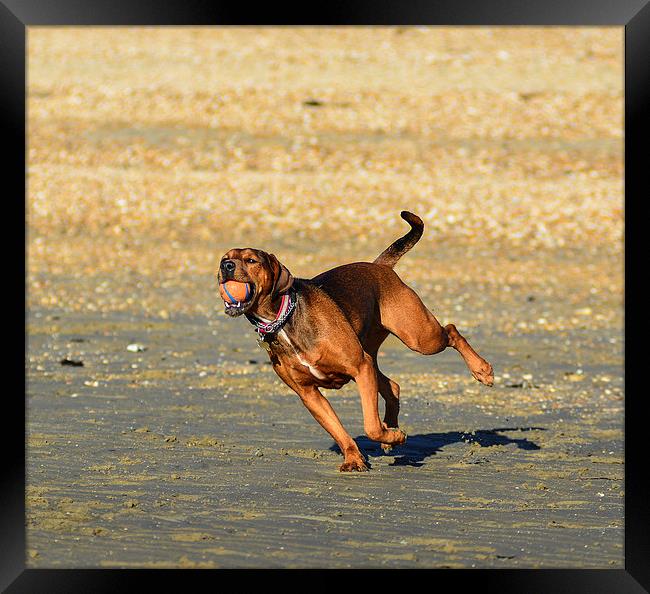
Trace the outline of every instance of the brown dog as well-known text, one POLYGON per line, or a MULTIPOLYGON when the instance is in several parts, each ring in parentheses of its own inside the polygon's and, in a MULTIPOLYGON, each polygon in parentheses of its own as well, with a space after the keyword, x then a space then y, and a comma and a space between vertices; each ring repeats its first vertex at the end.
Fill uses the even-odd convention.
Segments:
POLYGON ((398 428, 400 387, 378 369, 377 351, 390 332, 411 349, 426 355, 439 353, 449 346, 458 351, 477 380, 489 386, 493 383, 492 366, 475 352, 452 323, 443 328, 413 290, 403 283, 393 269, 397 262, 421 237, 424 226, 420 218, 404 210, 401 215, 411 226, 411 230, 391 245, 372 263, 361 262, 340 266, 320 274, 311 280, 294 278, 274 255, 252 248, 232 249, 223 256, 218 275, 220 284, 230 280, 250 283, 250 295, 246 301, 233 304, 225 302, 227 315, 234 316, 244 314, 258 329, 260 345, 267 349, 276 374, 297 394, 313 416, 338 444, 344 456, 340 471, 363 471, 369 469, 353 438, 347 433, 329 402, 318 388, 339 389, 351 380, 356 381, 361 398, 365 432, 370 439, 381 442, 385 448, 406 442, 406 434, 398 428), (378 392, 385 401, 385 415, 382 423, 378 409, 378 392))

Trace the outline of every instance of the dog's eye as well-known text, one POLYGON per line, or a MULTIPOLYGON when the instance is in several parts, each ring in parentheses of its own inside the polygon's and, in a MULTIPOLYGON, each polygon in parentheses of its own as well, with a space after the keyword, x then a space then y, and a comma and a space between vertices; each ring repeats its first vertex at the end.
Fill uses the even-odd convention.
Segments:
POLYGON ((245 261, 248 263, 254 264, 252 263, 257 263, 257 261, 251 258, 247 258, 245 261))

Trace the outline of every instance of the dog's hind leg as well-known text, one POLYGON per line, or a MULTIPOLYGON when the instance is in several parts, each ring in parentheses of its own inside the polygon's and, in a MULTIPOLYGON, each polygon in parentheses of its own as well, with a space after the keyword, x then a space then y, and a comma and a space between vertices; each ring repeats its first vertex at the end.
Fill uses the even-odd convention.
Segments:
MULTIPOLYGON (((379 391, 385 402, 385 412, 383 424, 388 429, 394 429, 398 428, 398 424, 400 387, 396 382, 386 376, 377 368, 377 372, 379 391)), ((386 453, 392 449, 392 445, 382 443, 381 446, 386 453)))
POLYGON ((490 387, 493 383, 493 373, 492 366, 478 354, 452 324, 442 327, 436 318, 424 305, 417 294, 403 283, 399 289, 391 292, 390 297, 382 297, 380 304, 382 325, 401 340, 406 346, 415 351, 427 355, 439 353, 448 347, 455 348, 463 358, 474 378, 490 387))
POLYGON ((371 355, 376 373, 379 392, 385 402, 385 407, 384 424, 386 428, 398 428, 400 386, 395 382, 382 373, 378 366, 377 355, 379 348, 390 332, 378 325, 378 330, 368 336, 363 345, 365 351, 371 355))
POLYGON ((443 328, 447 335, 449 345, 460 353, 473 376, 478 381, 489 386, 493 386, 494 378, 492 365, 482 358, 471 346, 463 336, 459 333, 454 324, 449 324, 443 328))
POLYGON ((362 361, 358 365, 356 371, 351 370, 351 376, 357 384, 361 398, 361 402, 364 421, 364 430, 370 439, 386 444, 395 445, 403 444, 406 439, 406 434, 397 428, 388 428, 380 419, 378 409, 378 399, 379 385, 377 369, 371 354, 363 353, 362 361))
POLYGON ((387 428, 398 428, 398 418, 400 406, 399 402, 400 390, 400 386, 391 379, 386 376, 377 368, 377 372, 379 392, 385 401, 385 408, 384 423, 387 428))

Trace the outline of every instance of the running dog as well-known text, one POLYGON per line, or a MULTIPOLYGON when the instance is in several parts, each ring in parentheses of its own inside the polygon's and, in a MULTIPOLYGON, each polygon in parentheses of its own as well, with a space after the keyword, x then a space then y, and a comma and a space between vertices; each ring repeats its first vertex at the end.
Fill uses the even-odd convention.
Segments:
POLYGON ((392 244, 372 262, 360 262, 339 266, 310 279, 295 278, 273 254, 251 248, 231 249, 221 259, 218 277, 226 313, 233 317, 244 315, 257 328, 259 345, 267 350, 275 372, 297 394, 313 416, 338 444, 344 457, 339 471, 368 471, 366 460, 319 388, 338 389, 353 379, 356 383, 360 394, 366 435, 386 449, 405 442, 407 436, 398 426, 400 386, 380 371, 377 362, 378 349, 390 333, 396 336, 409 348, 424 355, 432 355, 451 347, 458 351, 475 379, 490 387, 493 383, 493 367, 478 354, 452 324, 443 327, 411 288, 402 281, 393 269, 398 260, 415 245, 423 233, 424 225, 419 217, 404 210, 400 216, 411 225, 410 231, 392 244), (242 282, 246 287, 244 300, 237 301, 224 289, 242 282), (385 416, 381 421, 378 408, 378 393, 385 399, 385 416))

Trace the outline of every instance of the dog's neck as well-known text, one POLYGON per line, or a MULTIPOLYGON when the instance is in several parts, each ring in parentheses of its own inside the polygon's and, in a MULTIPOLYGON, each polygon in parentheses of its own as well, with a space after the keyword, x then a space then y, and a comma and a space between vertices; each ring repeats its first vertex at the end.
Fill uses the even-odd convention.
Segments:
POLYGON ((275 320, 282 304, 282 296, 280 295, 273 300, 267 299, 264 303, 260 304, 257 310, 252 315, 261 321, 268 323, 275 320))
POLYGON ((254 314, 245 314, 248 320, 255 326, 260 337, 275 334, 280 331, 291 316, 297 304, 297 293, 292 289, 277 298, 278 303, 275 308, 273 302, 269 305, 275 310, 273 314, 269 315, 269 311, 261 308, 254 314), (258 311, 262 311, 262 315, 258 315, 258 311))

